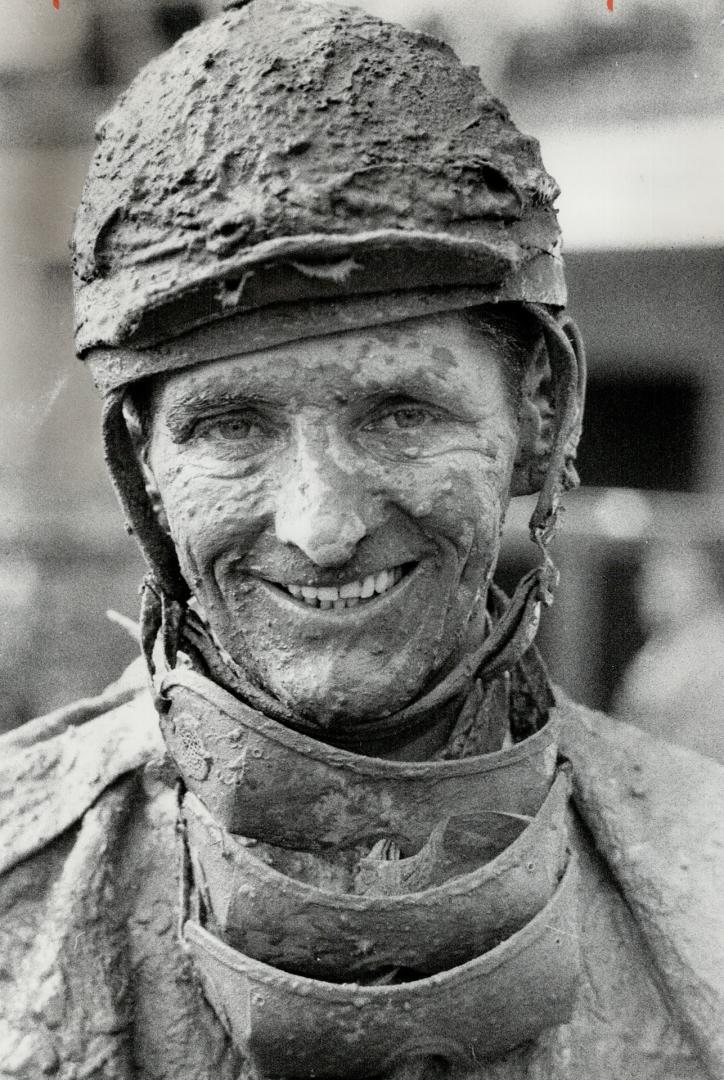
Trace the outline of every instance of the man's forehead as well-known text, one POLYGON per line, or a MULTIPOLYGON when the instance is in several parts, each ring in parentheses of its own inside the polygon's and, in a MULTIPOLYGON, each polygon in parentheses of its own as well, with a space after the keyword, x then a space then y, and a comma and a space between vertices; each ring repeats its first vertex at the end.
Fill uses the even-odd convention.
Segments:
POLYGON ((491 342, 475 334, 460 314, 440 319, 422 319, 290 342, 271 349, 209 361, 164 376, 161 395, 166 403, 207 399, 212 396, 291 400, 309 390, 324 391, 333 398, 342 389, 351 394, 357 391, 363 393, 387 389, 452 392, 469 386, 472 366, 485 366, 485 359, 497 361, 491 342))

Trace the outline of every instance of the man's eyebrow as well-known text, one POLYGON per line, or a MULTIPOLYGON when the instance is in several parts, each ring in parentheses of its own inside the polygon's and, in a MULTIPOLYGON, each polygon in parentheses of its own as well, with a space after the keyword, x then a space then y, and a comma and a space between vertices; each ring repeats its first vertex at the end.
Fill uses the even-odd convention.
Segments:
POLYGON ((390 372, 390 379, 376 377, 364 386, 358 384, 358 389, 369 397, 380 396, 402 396, 420 400, 430 404, 448 408, 454 412, 466 414, 472 412, 466 388, 461 382, 419 369, 414 372, 390 372))
MULTIPOLYGON (((262 406, 282 410, 289 407, 292 401, 288 396, 274 392, 265 379, 249 380, 242 390, 232 376, 224 380, 216 378, 207 381, 199 380, 190 386, 171 389, 164 411, 167 425, 177 438, 183 438, 204 413, 210 410, 241 409, 262 406)), ((351 380, 346 398, 349 403, 369 401, 386 397, 406 397, 442 407, 464 416, 472 413, 465 387, 448 373, 444 376, 419 368, 402 372, 391 367, 388 372, 378 370, 368 373, 362 370, 351 380)))
POLYGON ((172 391, 164 411, 166 424, 174 434, 181 436, 208 410, 252 407, 261 403, 263 399, 260 395, 246 390, 243 393, 228 384, 219 385, 217 381, 188 388, 172 391))

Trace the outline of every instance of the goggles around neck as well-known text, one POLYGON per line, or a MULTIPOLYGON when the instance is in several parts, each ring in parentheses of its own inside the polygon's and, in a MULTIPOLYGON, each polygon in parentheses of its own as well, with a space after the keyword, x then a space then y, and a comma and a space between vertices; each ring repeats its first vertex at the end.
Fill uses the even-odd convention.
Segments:
POLYGON ((570 790, 570 774, 562 768, 538 813, 530 817, 480 812, 463 819, 445 817, 419 852, 391 863, 368 856, 362 859, 354 893, 331 891, 290 876, 275 866, 287 866, 278 849, 259 849, 225 832, 192 794, 186 793, 180 814, 194 880, 208 927, 235 949, 259 961, 293 973, 336 982, 367 981, 385 971, 402 971, 422 977, 457 966, 483 954, 524 927, 549 901, 563 876, 568 859, 567 809, 570 790), (491 828, 491 819, 508 823, 508 837, 491 828))

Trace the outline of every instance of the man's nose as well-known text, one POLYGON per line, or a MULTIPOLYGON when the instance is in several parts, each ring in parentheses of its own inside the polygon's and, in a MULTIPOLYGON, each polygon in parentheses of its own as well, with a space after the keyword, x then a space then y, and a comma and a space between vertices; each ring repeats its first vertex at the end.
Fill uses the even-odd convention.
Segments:
POLYGON ((295 545, 313 562, 321 567, 343 566, 352 557, 359 542, 368 532, 360 508, 361 494, 358 476, 345 470, 335 461, 329 445, 305 445, 296 449, 294 464, 280 490, 275 519, 276 536, 281 542, 295 545))

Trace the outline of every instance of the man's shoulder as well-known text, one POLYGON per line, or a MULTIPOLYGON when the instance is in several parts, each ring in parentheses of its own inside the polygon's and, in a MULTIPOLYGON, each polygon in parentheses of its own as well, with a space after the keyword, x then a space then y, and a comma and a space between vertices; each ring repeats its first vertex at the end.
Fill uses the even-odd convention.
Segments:
POLYGON ((0 808, 0 853, 5 873, 0 873, 0 944, 5 978, 0 981, 0 1080, 35 1080, 42 1075, 165 1078, 182 1080, 232 1080, 241 1067, 218 1020, 201 998, 176 936, 177 881, 176 802, 163 770, 144 767, 160 758, 163 748, 152 700, 136 669, 100 696, 43 719, 3 740, 10 750, 0 760, 0 784, 9 794, 0 808))
POLYGON ((135 662, 118 680, 97 697, 84 700, 33 721, 0 738, 0 872, 5 871, 42 848, 79 820, 106 789, 122 776, 142 766, 163 750, 152 700, 139 662, 135 662))
POLYGON ((681 848, 689 849, 691 838, 696 836, 698 857, 716 864, 721 862, 724 813, 724 767, 714 759, 657 738, 634 726, 573 702, 558 690, 556 714, 560 722, 560 751, 573 765, 576 802, 585 809, 584 817, 600 818, 598 832, 608 832, 613 842, 616 832, 630 826, 653 843, 661 839, 672 856, 681 848))
POLYGON ((557 694, 562 754, 573 763, 574 800, 638 924, 678 1017, 717 1076, 724 1070, 724 1030, 720 1027, 724 1008, 724 909, 720 901, 724 891, 724 769, 719 763, 687 749, 660 741, 632 726, 584 708, 557 694))

